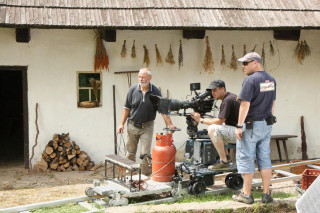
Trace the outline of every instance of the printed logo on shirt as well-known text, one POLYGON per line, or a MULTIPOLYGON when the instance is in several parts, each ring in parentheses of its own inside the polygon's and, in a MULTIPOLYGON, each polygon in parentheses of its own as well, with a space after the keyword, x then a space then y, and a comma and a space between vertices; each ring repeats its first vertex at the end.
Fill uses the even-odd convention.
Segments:
POLYGON ((274 91, 275 89, 274 83, 272 80, 271 83, 268 79, 266 82, 262 83, 260 83, 260 92, 274 91))

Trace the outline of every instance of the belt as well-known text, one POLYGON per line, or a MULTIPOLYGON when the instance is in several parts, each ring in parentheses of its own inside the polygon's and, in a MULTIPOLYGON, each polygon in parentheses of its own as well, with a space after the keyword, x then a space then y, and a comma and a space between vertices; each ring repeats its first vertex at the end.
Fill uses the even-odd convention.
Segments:
POLYGON ((143 122, 143 123, 138 121, 130 120, 127 121, 134 124, 140 124, 144 125, 152 122, 152 121, 143 122))

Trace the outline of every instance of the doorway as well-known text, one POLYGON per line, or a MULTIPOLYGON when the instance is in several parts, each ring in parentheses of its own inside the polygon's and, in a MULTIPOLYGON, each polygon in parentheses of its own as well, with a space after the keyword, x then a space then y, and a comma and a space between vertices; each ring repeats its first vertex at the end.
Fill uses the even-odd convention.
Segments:
POLYGON ((0 66, 0 137, 0 142, 1 146, 0 153, 0 165, 17 164, 23 163, 25 168, 29 168, 29 152, 28 129, 28 120, 27 87, 27 67, 21 66, 0 66))

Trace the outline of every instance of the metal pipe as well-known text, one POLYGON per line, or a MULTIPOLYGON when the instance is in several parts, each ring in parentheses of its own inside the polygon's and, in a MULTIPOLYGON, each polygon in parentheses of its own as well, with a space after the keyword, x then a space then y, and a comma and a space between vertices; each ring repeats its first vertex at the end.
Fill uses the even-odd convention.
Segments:
POLYGON ((25 205, 14 207, 3 209, 0 210, 1 213, 5 213, 18 212, 24 211, 41 208, 53 206, 66 204, 68 203, 72 203, 84 201, 90 200, 91 198, 87 196, 83 196, 81 197, 69 198, 61 200, 51 201, 40 203, 25 205))
POLYGON ((116 121, 116 109, 115 94, 115 85, 113 85, 113 109, 114 125, 114 154, 117 154, 117 136, 116 121))
POLYGON ((174 202, 179 200, 183 197, 178 198, 168 197, 170 198, 165 198, 156 200, 148 201, 139 203, 131 204, 128 206, 139 205, 154 204, 159 204, 167 202, 174 202))

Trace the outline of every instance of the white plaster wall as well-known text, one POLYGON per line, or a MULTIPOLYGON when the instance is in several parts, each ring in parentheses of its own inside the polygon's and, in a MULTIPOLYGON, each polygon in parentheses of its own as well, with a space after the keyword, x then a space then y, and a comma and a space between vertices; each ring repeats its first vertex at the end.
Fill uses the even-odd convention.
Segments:
MULTIPOLYGON (((31 29, 31 40, 28 44, 15 42, 15 29, 0 28, 0 65, 8 66, 13 65, 28 66, 29 139, 30 153, 36 136, 35 119, 35 104, 39 102, 39 126, 40 132, 33 162, 39 160, 46 144, 51 138, 54 133, 70 132, 70 138, 80 145, 81 149, 87 152, 95 162, 103 161, 106 154, 113 153, 113 124, 112 85, 116 86, 117 127, 120 123, 122 108, 128 87, 127 75, 115 75, 114 72, 136 70, 143 66, 143 43, 147 46, 151 63, 150 67, 153 71, 153 83, 161 88, 163 96, 167 96, 167 89, 171 98, 185 100, 186 95, 190 94, 189 87, 190 82, 201 82, 202 92, 213 79, 222 79, 226 82, 227 90, 239 94, 243 80, 246 76, 242 73, 240 64, 235 72, 228 67, 231 57, 231 45, 234 44, 236 57, 241 57, 243 52, 243 44, 247 45, 248 52, 257 44, 256 51, 261 54, 262 44, 265 43, 266 61, 266 70, 277 79, 277 95, 276 114, 278 121, 273 130, 273 134, 296 134, 299 138, 291 139, 287 143, 290 159, 301 159, 300 118, 302 114, 305 118, 305 126, 309 158, 319 158, 319 147, 317 129, 319 114, 317 110, 320 99, 318 90, 320 45, 319 37, 320 31, 315 30, 301 31, 301 40, 307 40, 312 52, 311 57, 305 59, 304 64, 298 64, 293 56, 293 52, 297 43, 293 41, 274 41, 272 31, 205 31, 209 38, 215 64, 215 70, 213 74, 209 74, 203 71, 202 64, 206 48, 205 40, 193 39, 188 40, 182 38, 182 31, 175 30, 169 31, 117 31, 117 42, 105 43, 109 57, 110 63, 110 72, 103 71, 102 78, 102 107, 89 109, 77 108, 76 71, 93 71, 95 48, 95 36, 93 30, 53 30, 31 29), (176 64, 172 65, 165 63, 157 67, 154 44, 157 44, 164 62, 171 43, 176 64), (183 42, 184 64, 180 71, 178 67, 178 58, 179 40, 183 42), (124 39, 127 40, 127 58, 121 58, 120 53, 124 39), (137 59, 130 58, 132 41, 136 41, 137 59), (224 46, 227 66, 220 66, 222 43, 224 46), (274 42, 276 55, 272 57, 269 52, 269 40, 274 42)), ((175 143, 178 149, 187 139, 185 117, 172 117, 174 124, 183 130, 174 134, 175 143)), ((156 121, 155 132, 161 132, 164 125, 162 118, 158 115, 156 121)), ((272 142, 272 159, 278 159, 276 147, 272 142)), ((132 84, 137 83, 137 74, 132 74, 132 84)), ((199 128, 205 128, 204 124, 199 128)))

